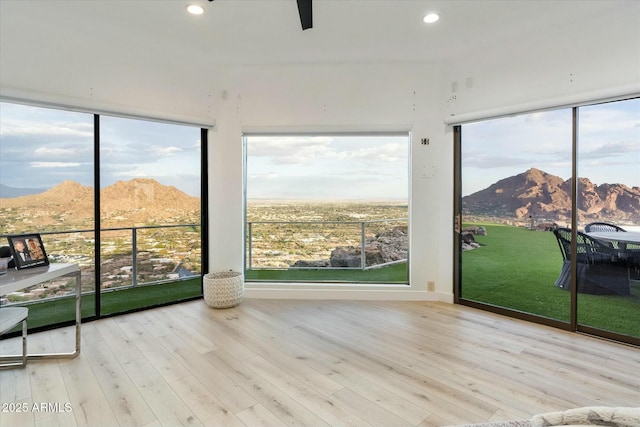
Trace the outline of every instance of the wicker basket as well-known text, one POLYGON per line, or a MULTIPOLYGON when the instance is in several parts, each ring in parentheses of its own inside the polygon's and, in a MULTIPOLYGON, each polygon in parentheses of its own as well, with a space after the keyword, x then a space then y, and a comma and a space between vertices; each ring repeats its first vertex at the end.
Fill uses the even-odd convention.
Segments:
POLYGON ((244 299, 244 278, 242 273, 230 271, 205 274, 203 281, 204 300, 207 305, 214 308, 229 308, 237 305, 244 299))

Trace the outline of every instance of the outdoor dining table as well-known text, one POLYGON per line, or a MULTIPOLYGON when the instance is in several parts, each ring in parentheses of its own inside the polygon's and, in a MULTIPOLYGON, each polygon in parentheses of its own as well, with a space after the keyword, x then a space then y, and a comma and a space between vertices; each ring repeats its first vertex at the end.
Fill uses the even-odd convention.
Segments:
POLYGON ((631 243, 640 244, 640 232, 631 232, 609 231, 606 232, 600 231, 594 232, 585 233, 589 236, 597 240, 610 242, 631 243))
POLYGON ((635 282, 640 280, 640 232, 632 231, 599 231, 586 233, 589 236, 601 242, 607 242, 615 244, 618 250, 618 256, 627 264, 629 275, 629 280, 635 282))

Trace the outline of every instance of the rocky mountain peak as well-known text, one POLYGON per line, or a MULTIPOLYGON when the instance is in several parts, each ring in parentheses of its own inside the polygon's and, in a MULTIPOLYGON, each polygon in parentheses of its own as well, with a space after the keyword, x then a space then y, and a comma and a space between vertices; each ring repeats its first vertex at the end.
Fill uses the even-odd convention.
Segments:
MULTIPOLYGON (((171 223, 177 221, 181 223, 199 222, 200 199, 189 195, 172 186, 166 186, 152 179, 140 178, 127 181, 120 181, 101 190, 102 227, 121 226, 146 225, 150 223, 171 223)), ((73 181, 65 181, 41 193, 12 198, 0 198, 0 213, 7 215, 15 215, 23 211, 28 215, 28 225, 32 222, 43 228, 63 222, 69 226, 75 224, 80 227, 92 222, 94 213, 94 187, 85 186, 73 181)))
MULTIPOLYGON (((566 180, 538 169, 532 168, 523 173, 503 179, 485 189, 462 198, 463 214, 521 219, 531 217, 538 219, 559 220, 568 220, 571 216, 571 197, 573 184, 571 179, 566 180)), ((602 220, 639 222, 640 218, 640 188, 631 188, 623 184, 608 184, 596 185, 587 178, 578 178, 578 216, 580 221, 591 221, 602 220)))

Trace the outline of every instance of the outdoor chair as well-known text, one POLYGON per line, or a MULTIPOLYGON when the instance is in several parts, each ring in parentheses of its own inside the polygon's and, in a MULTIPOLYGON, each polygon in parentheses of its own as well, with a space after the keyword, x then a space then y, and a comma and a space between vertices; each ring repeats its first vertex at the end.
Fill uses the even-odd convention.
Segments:
MULTIPOLYGON (((617 251, 612 247, 590 237, 584 233, 577 232, 575 259, 577 263, 577 288, 579 293, 596 294, 605 294, 630 295, 628 267, 625 262, 617 257, 617 251)), ((570 289, 571 279, 571 262, 573 258, 571 248, 571 230, 567 228, 558 228, 553 231, 557 239, 563 259, 562 270, 554 285, 566 290, 570 289)))

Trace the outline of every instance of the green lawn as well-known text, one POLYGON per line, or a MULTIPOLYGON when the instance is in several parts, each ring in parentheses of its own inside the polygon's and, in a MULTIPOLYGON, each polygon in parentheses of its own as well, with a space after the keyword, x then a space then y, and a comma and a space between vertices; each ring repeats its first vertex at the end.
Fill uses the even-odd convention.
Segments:
POLYGON ((324 268, 314 269, 275 270, 250 270, 245 272, 245 279, 249 281, 293 281, 316 282, 348 282, 371 283, 391 283, 406 284, 408 281, 407 263, 400 263, 384 267, 366 270, 355 269, 351 270, 323 269, 324 268))
MULTIPOLYGON (((113 314, 193 298, 201 295, 201 278, 192 279, 155 285, 142 286, 106 292, 101 293, 101 311, 103 315, 113 314)), ((75 296, 63 298, 28 304, 29 311, 28 320, 29 329, 71 321, 75 320, 75 296)), ((95 294, 83 294, 81 301, 82 317, 91 317, 95 315, 95 294)))
MULTIPOLYGON (((476 236, 476 241, 483 246, 477 249, 462 253, 462 298, 518 310, 568 322, 570 306, 570 293, 553 285, 562 267, 562 258, 555 236, 550 232, 531 231, 523 228, 497 225, 482 224, 487 230, 487 236, 476 236)), ((578 294, 578 323, 636 337, 640 336, 640 284, 633 284, 631 288, 632 296, 619 296, 578 294)))

